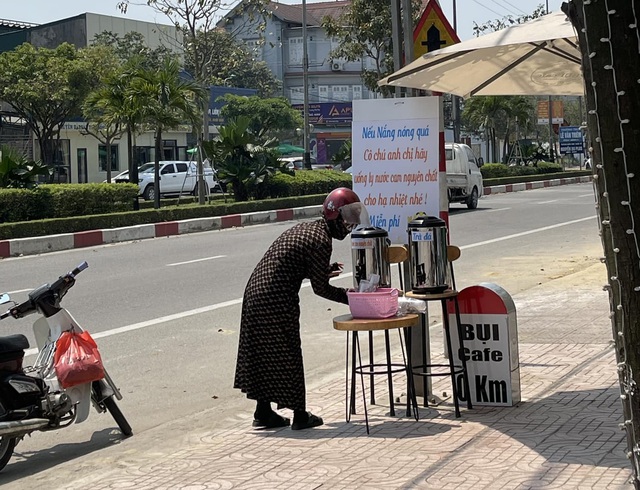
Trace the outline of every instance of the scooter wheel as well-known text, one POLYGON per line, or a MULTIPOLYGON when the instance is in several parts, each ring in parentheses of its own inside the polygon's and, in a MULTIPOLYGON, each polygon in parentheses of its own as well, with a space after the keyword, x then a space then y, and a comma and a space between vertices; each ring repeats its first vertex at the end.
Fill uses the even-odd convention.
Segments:
POLYGON ((113 396, 104 399, 104 405, 107 410, 112 416, 118 425, 123 435, 127 437, 133 435, 132 429, 128 422, 120 410, 116 403, 113 396))
POLYGON ((7 465, 13 453, 16 443, 16 438, 9 438, 5 436, 0 438, 0 471, 7 465))

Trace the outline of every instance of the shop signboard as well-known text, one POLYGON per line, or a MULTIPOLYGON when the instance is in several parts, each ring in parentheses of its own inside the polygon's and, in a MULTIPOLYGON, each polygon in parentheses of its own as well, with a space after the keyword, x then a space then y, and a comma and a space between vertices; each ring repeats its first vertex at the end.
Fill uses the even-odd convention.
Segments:
POLYGON ((452 347, 456 364, 460 364, 464 355, 466 361, 469 380, 470 394, 465 393, 462 375, 458 375, 456 380, 460 401, 465 403, 469 395, 473 405, 483 406, 512 406, 520 402, 521 398, 516 309, 512 299, 508 293, 498 285, 490 283, 482 283, 462 290, 458 297, 464 342, 464 350, 460 350, 453 304, 449 302, 449 318, 451 327, 452 347))
MULTIPOLYGON (((313 103, 308 105, 309 123, 315 125, 346 125, 351 123, 352 119, 352 102, 334 103, 313 103)), ((304 104, 293 104, 292 107, 303 113, 304 108, 304 104)))

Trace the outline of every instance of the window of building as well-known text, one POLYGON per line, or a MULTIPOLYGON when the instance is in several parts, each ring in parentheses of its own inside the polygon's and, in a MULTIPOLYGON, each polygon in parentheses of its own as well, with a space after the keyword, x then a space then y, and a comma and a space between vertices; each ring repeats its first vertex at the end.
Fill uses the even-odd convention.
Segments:
POLYGON ((353 85, 352 88, 352 98, 353 100, 357 100, 362 99, 362 86, 360 85, 353 85))
POLYGON ((303 61, 303 37, 293 37, 289 39, 289 65, 302 65, 303 61))
POLYGON ((71 169, 70 152, 70 139, 60 139, 58 140, 52 140, 51 144, 53 152, 53 161, 54 173, 52 182, 61 183, 65 183, 70 182, 71 169))
POLYGON ((162 140, 162 160, 177 160, 177 140, 162 140))
POLYGON ((332 87, 332 102, 349 102, 349 85, 336 85, 332 87))
MULTIPOLYGON (((99 145, 98 149, 99 161, 99 170, 103 172, 107 172, 107 149, 106 145, 99 145)), ((119 157, 118 153, 119 145, 111 145, 111 171, 119 171, 119 157)))
POLYGON ((329 86, 327 85, 319 85, 318 88, 318 102, 322 103, 323 102, 329 102, 329 86))
POLYGON ((303 104, 304 102, 304 96, 303 87, 293 87, 289 89, 289 97, 291 104, 303 104))
POLYGON ((88 181, 87 148, 77 148, 77 163, 78 179, 78 183, 87 183, 88 181))
POLYGON ((254 60, 258 61, 262 61, 263 57, 262 52, 263 51, 262 44, 259 39, 249 39, 244 41, 254 60))

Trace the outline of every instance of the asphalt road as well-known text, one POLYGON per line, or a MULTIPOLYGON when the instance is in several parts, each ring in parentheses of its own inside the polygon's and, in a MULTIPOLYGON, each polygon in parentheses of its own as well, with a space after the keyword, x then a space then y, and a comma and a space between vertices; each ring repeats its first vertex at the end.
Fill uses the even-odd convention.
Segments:
MULTIPOLYGON (((97 339, 108 370, 125 395, 120 406, 136 435, 175 420, 172 430, 186 430, 200 423, 210 428, 235 423, 237 414, 252 410, 254 406, 232 387, 242 291, 252 270, 270 243, 293 222, 287 222, 110 245, 0 261, 0 291, 9 291, 17 301, 26 297, 26 291, 51 280, 86 259, 89 264, 63 302, 72 314, 97 339), (190 416, 206 411, 206 417, 190 416)), ((451 242, 461 247, 463 256, 455 264, 458 289, 481 282, 494 282, 514 295, 538 284, 577 271, 597 261, 601 251, 591 183, 565 186, 483 197, 476 211, 459 205, 452 206, 450 217, 451 242)), ((0 476, 0 484, 12 482, 13 488, 26 488, 38 481, 38 474, 59 464, 118 442, 119 434, 111 417, 92 412, 87 422, 52 433, 37 433, 20 444, 10 464, 0 476)), ((308 286, 301 291, 303 348, 309 387, 344 372, 344 337, 331 328, 332 317, 348 312, 348 307, 315 297, 308 286)), ((333 259, 345 263, 345 273, 335 284, 349 288, 352 284, 349 240, 336 244, 333 259)), ((22 332, 33 342, 30 318, 17 321, 10 319, 0 322, 0 335, 22 332)))

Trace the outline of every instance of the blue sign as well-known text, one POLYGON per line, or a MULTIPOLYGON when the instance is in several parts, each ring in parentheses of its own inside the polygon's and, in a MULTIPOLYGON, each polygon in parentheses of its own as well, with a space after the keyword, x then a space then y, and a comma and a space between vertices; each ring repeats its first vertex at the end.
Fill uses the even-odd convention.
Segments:
POLYGON ((560 154, 584 154, 584 135, 578 126, 560 126, 559 131, 560 154))
MULTIPOLYGON (((309 104, 309 123, 314 124, 329 125, 338 124, 346 125, 350 124, 352 120, 352 102, 343 102, 341 103, 317 103, 309 104)), ((303 113, 304 108, 304 104, 295 104, 291 106, 303 113)))

